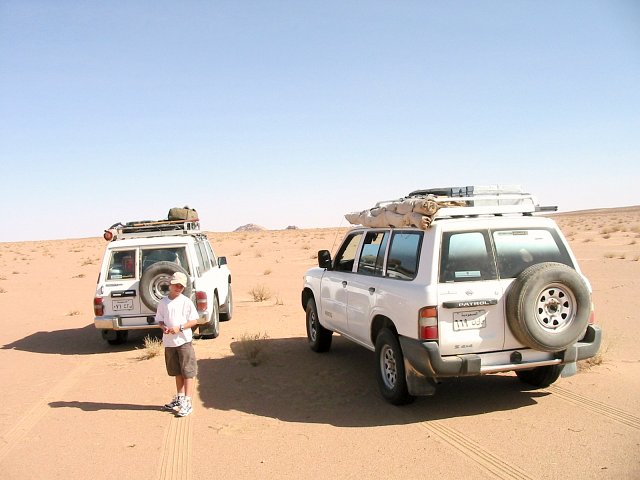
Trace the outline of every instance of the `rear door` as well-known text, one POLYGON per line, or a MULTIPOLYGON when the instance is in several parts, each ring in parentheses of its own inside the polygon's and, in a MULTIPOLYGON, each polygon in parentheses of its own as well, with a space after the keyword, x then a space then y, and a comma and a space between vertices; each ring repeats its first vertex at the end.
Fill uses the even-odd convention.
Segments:
POLYGON ((108 256, 107 263, 105 267, 105 280, 102 294, 104 295, 105 314, 125 316, 130 315, 136 315, 140 313, 142 308, 140 299, 137 291, 138 277, 136 273, 137 257, 138 249, 129 247, 128 248, 108 250, 108 256))
POLYGON ((440 348, 443 355, 497 351, 503 348, 505 336, 504 325, 504 302, 503 287, 497 277, 495 260, 488 230, 463 231, 443 232, 441 242, 438 294, 438 311, 440 348))

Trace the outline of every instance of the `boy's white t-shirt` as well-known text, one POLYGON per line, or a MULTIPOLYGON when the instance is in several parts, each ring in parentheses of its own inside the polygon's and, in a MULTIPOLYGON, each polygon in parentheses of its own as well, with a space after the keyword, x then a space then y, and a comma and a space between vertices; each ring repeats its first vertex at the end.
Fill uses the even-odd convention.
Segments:
MULTIPOLYGON (((182 294, 171 300, 167 295, 159 301, 156 314, 156 320, 158 323, 162 321, 168 327, 178 326, 185 324, 189 321, 198 319, 199 315, 195 306, 189 298, 182 294)), ((167 347, 176 347, 192 341, 192 329, 186 329, 176 334, 163 334, 163 344, 167 347)))

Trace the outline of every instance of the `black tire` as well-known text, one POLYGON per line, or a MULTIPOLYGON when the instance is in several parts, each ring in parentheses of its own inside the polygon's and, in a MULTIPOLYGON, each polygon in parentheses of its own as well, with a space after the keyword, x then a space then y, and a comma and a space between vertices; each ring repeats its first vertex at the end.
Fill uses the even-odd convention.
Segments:
POLYGON ((517 377, 523 382, 529 385, 539 388, 544 388, 549 386, 557 380, 563 371, 564 365, 553 365, 538 367, 528 370, 517 370, 516 373, 517 377))
POLYGON ((160 261, 153 264, 143 272, 139 286, 139 292, 142 302, 151 310, 155 312, 160 299, 169 293, 170 278, 176 272, 180 272, 186 275, 188 280, 189 285, 185 286, 184 295, 190 298, 191 292, 191 281, 186 270, 176 263, 165 261, 160 261))
POLYGON ((228 294, 227 299, 221 310, 219 317, 220 321, 227 321, 231 320, 233 313, 233 305, 232 288, 229 282, 228 290, 228 294))
POLYGON ((120 345, 126 342, 128 338, 128 333, 130 333, 126 330, 119 330, 115 332, 116 334, 116 338, 114 339, 107 340, 107 342, 111 345, 120 345))
POLYGON ((591 296, 587 284, 575 270, 563 264, 555 263, 540 263, 532 266, 523 271, 513 282, 506 300, 506 312, 508 324, 514 336, 524 345, 536 350, 550 352, 562 351, 579 340, 585 334, 591 310, 591 296))
POLYGON ((307 303, 306 312, 306 323, 308 343, 311 349, 316 352, 320 353, 329 351, 331 346, 333 332, 325 328, 320 324, 314 299, 310 299, 307 303))
POLYGON ((410 403, 416 398, 409 394, 406 380, 403 354, 398 340, 395 334, 387 328, 383 328, 379 333, 376 339, 375 349, 376 355, 376 376, 380 391, 385 400, 394 405, 402 405, 410 403))
POLYGON ((220 321, 218 301, 218 297, 214 296, 212 303, 212 309, 209 322, 205 324, 199 326, 199 331, 201 338, 207 339, 211 339, 219 337, 220 327, 219 321, 220 321))

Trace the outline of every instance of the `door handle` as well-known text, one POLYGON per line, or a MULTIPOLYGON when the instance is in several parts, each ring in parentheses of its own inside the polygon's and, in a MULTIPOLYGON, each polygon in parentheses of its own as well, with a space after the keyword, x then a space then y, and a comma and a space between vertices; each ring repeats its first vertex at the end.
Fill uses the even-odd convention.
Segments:
POLYGON ((374 294, 376 289, 374 288, 376 287, 370 287, 368 290, 370 294, 374 294))
POLYGON ((347 281, 342 281, 342 286, 345 287, 347 286, 347 281))

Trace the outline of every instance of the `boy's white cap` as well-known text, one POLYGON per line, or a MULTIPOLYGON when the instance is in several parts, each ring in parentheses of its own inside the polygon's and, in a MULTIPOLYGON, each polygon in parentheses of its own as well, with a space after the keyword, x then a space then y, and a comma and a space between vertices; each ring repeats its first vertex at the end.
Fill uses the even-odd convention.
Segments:
POLYGON ((179 284, 186 288, 187 285, 187 277, 184 273, 180 272, 176 272, 172 275, 170 284, 179 284))

